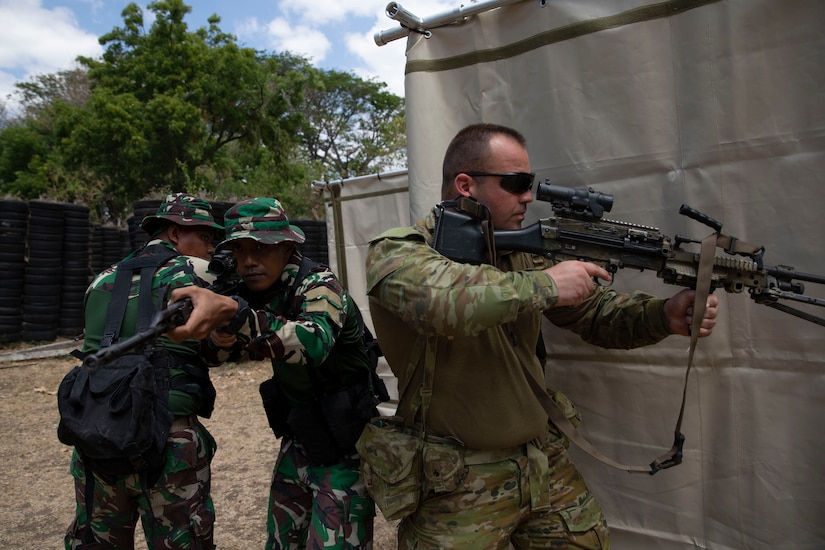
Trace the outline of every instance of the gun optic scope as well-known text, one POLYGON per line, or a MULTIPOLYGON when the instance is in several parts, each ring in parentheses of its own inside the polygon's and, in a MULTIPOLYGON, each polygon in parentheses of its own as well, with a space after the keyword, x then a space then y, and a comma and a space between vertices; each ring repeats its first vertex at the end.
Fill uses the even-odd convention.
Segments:
POLYGON ((554 211, 577 215, 585 215, 589 217, 601 218, 604 212, 612 210, 613 200, 613 195, 594 191, 592 188, 572 188, 554 185, 546 181, 538 184, 536 199, 552 203, 554 211))
POLYGON ((223 250, 215 254, 214 254, 208 265, 208 271, 219 277, 227 275, 235 271, 237 266, 234 255, 229 250, 223 250))

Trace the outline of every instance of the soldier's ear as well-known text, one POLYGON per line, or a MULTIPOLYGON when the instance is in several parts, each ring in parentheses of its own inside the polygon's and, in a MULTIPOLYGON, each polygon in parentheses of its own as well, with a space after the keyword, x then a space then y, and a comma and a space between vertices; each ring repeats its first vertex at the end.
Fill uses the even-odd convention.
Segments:
POLYGON ((166 239, 174 245, 177 246, 181 239, 181 235, 182 231, 180 226, 176 224, 172 223, 167 226, 165 231, 166 239))
POLYGON ((475 180, 470 176, 463 173, 459 173, 454 177, 453 185, 457 194, 461 196, 468 197, 472 196, 475 184, 475 180))

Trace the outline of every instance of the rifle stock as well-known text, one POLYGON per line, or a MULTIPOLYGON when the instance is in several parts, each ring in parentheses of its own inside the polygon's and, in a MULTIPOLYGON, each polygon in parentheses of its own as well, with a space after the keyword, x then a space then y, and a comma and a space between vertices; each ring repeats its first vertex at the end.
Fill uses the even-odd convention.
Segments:
MULTIPOLYGON (((582 188, 572 189, 539 183, 537 198, 553 203, 554 215, 540 220, 531 226, 518 230, 493 232, 496 251, 511 250, 538 254, 557 261, 576 260, 591 262, 603 267, 613 275, 623 268, 652 271, 667 284, 696 288, 700 253, 684 249, 683 245, 700 241, 679 235, 672 239, 654 227, 612 220, 602 219, 602 213, 612 207, 612 196, 582 188)), ((763 264, 764 249, 721 234, 722 223, 683 204, 679 212, 710 227, 718 234, 717 242, 726 252, 714 256, 710 285, 712 289, 722 288, 729 293, 741 293, 747 290, 754 301, 825 327, 825 319, 780 303, 780 298, 825 307, 825 299, 804 295, 804 282, 825 284, 825 276, 798 272, 792 267, 784 265, 768 266, 763 264)), ((451 216, 440 216, 436 224, 436 243, 447 241, 446 249, 455 248, 468 249, 467 242, 476 242, 470 249, 481 247, 483 243, 479 242, 481 231, 468 232, 466 219, 470 215, 453 212, 451 216), (461 238, 461 246, 449 247, 449 240, 461 238), (453 223, 454 216, 463 216, 463 224, 453 223)), ((482 263, 482 257, 472 259, 473 263, 482 263)))

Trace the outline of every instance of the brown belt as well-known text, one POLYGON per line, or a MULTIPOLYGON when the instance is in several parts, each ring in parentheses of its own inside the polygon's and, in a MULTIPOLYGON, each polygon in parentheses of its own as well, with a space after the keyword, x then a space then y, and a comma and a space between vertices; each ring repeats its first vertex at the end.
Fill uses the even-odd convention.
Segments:
POLYGON ((175 417, 171 425, 170 429, 170 433, 178 432, 197 425, 197 417, 194 415, 175 417))

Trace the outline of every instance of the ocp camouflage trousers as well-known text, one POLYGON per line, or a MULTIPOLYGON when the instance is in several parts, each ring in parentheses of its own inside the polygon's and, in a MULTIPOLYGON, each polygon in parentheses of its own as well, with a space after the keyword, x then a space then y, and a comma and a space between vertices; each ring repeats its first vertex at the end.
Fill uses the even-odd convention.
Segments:
MULTIPOLYGON (((137 519, 141 520, 149 550, 212 550, 215 513, 210 493, 211 478, 210 464, 216 450, 216 443, 204 426, 198 424, 169 434, 165 466, 157 483, 148 489, 141 487, 139 474, 111 477, 94 474, 94 493, 91 525, 96 544, 84 548, 128 550, 133 549, 137 519)), ((86 478, 83 462, 75 451, 70 470, 74 479, 76 496, 76 517, 68 529, 64 541, 66 550, 75 550, 81 548, 87 517, 85 492, 86 478)))
POLYGON ((599 504, 570 460, 565 437, 549 433, 542 440, 511 449, 499 451, 471 451, 437 438, 427 438, 424 449, 424 464, 425 484, 419 508, 399 524, 398 549, 451 548, 477 548, 506 550, 510 544, 519 549, 606 549, 610 547, 607 525, 599 504))
POLYGON ((271 483, 267 524, 268 535, 265 550, 298 549, 345 549, 355 548, 368 550, 372 547, 375 507, 360 476, 358 455, 352 455, 331 466, 311 466, 301 444, 288 437, 282 440, 271 483))

